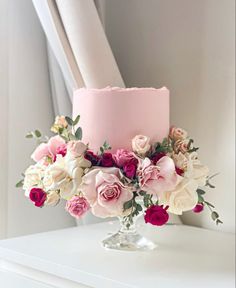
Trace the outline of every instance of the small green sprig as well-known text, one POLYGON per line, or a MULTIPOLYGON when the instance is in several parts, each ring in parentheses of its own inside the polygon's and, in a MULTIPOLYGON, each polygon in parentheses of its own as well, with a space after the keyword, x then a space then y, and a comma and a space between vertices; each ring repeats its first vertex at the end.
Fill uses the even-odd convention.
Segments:
POLYGON ((105 152, 112 149, 112 148, 106 140, 100 148, 100 155, 104 154, 105 152))
POLYGON ((214 222, 215 220, 216 225, 221 224, 222 224, 224 223, 220 220, 219 215, 214 209, 215 209, 215 206, 209 202, 205 200, 203 195, 206 193, 203 189, 197 189, 198 199, 198 203, 208 207, 208 209, 209 209, 211 213, 211 217, 214 222))
POLYGON ((173 150, 171 142, 172 141, 168 138, 164 138, 162 142, 157 142, 153 144, 152 148, 147 156, 150 158, 151 158, 155 155, 159 153, 171 153, 173 150))
POLYGON ((80 115, 78 115, 74 120, 67 116, 66 115, 65 119, 68 124, 68 126, 67 128, 63 128, 59 129, 58 133, 65 141, 76 140, 81 140, 82 138, 82 128, 80 127, 78 127, 77 130, 75 126, 79 123, 80 117, 80 115))

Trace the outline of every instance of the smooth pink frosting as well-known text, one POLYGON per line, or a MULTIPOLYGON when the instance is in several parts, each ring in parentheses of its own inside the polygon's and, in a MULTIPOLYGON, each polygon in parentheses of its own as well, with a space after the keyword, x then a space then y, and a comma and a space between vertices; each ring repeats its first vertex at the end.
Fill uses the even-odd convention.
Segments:
POLYGON ((73 118, 80 114, 81 116, 80 125, 83 130, 83 141, 88 144, 93 151, 98 151, 100 146, 106 141, 111 145, 114 151, 119 148, 131 149, 131 141, 134 136, 140 134, 151 137, 151 141, 156 141, 161 140, 168 135, 169 127, 169 90, 164 87, 159 89, 151 88, 129 88, 107 87, 103 89, 89 89, 83 88, 79 89, 74 92, 73 107, 73 118))

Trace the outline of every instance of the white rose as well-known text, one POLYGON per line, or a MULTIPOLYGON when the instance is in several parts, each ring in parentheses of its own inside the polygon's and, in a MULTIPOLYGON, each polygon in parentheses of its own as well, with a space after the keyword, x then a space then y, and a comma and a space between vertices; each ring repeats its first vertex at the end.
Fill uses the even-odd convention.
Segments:
POLYGON ((178 168, 180 168, 185 171, 186 170, 188 165, 189 159, 187 154, 184 154, 180 152, 177 154, 173 153, 172 156, 172 158, 175 164, 178 168))
POLYGON ((51 191, 51 192, 47 194, 47 197, 45 202, 44 203, 45 205, 50 206, 56 206, 58 203, 60 199, 60 197, 57 191, 51 191))
POLYGON ((185 177, 190 178, 192 178, 196 180, 199 186, 204 186, 206 183, 207 176, 209 175, 209 170, 207 166, 201 164, 201 163, 196 152, 192 152, 194 153, 188 154, 188 161, 187 168, 185 173, 185 177))
POLYGON ((37 164, 29 166, 25 172, 24 175, 25 173, 23 188, 25 190, 25 194, 28 198, 31 188, 34 187, 43 188, 43 182, 42 180, 44 176, 45 170, 46 167, 40 163, 37 163, 37 164))
POLYGON ((44 185, 49 190, 60 190, 60 194, 61 198, 68 200, 74 195, 78 193, 78 188, 82 180, 82 176, 84 175, 84 169, 90 167, 91 163, 82 156, 77 158, 71 157, 71 154, 68 154, 64 157, 58 154, 56 162, 49 166, 48 167, 45 172, 44 185))
POLYGON ((150 143, 150 138, 146 136, 142 135, 136 135, 132 140, 132 147, 133 151, 140 155, 144 155, 149 151, 151 146, 150 147, 149 141, 150 143))
POLYGON ((198 195, 196 191, 198 187, 198 183, 194 180, 192 179, 188 179, 181 177, 180 176, 180 181, 176 188, 174 190, 164 193, 163 194, 161 199, 160 200, 161 203, 169 206, 168 211, 169 212, 174 214, 181 215, 183 212, 191 210, 195 207, 198 202, 198 195))

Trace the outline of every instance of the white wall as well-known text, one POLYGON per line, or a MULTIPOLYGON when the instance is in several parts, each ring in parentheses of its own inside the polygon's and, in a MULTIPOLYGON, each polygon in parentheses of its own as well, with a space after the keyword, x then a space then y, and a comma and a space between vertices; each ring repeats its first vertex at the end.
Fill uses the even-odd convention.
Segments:
MULTIPOLYGON (((37 16, 32 5, 31 0, 0 0, 1 4, 5 11, 0 8, 1 17, 1 21, 7 11, 7 5, 9 5, 8 30, 5 36, 8 34, 8 39, 5 37, 1 38, 1 46, 8 42, 8 53, 3 54, 5 65, 0 67, 1 78, 5 77, 5 81, 8 85, 1 97, 5 101, 1 107, 6 120, 2 123, 8 128, 1 134, 1 138, 8 142, 8 158, 7 164, 4 168, 1 161, 1 173, 8 171, 8 179, 4 178, 3 180, 8 180, 8 189, 7 193, 8 197, 7 205, 2 200, 2 195, 0 203, 8 210, 7 219, 7 237, 67 227, 75 224, 74 220, 65 213, 63 206, 52 209, 41 209, 35 208, 29 200, 24 197, 23 190, 13 187, 20 177, 20 173, 30 164, 30 160, 29 156, 34 148, 34 143, 24 138, 27 131, 35 128, 39 128, 44 132, 48 132, 50 126, 53 121, 53 115, 50 91, 46 46, 45 39, 37 16), (7 66, 6 59, 9 61, 7 66)), ((1 148, 5 148, 4 153, 7 152, 5 143, 1 141, 1 148)), ((2 189, 6 189, 5 186, 0 185, 2 189)))
MULTIPOLYGON (((103 9, 106 32, 120 69, 127 86, 150 86, 159 87, 165 85, 171 90, 171 122, 187 129, 196 140, 196 144, 202 148, 200 154, 204 163, 209 165, 212 173, 218 172, 222 173, 214 181, 218 188, 209 191, 208 200, 215 204, 224 222, 219 228, 226 231, 232 231, 236 228, 234 224, 235 194, 234 177, 235 173, 234 166, 234 125, 235 121, 234 114, 234 82, 235 78, 234 69, 234 50, 235 46, 234 37, 234 17, 235 9, 233 0, 222 1, 218 0, 147 0, 103 0, 104 5, 103 9)), ((183 218, 186 223, 216 229, 206 210, 202 215, 185 214, 183 218)))
POLYGON ((8 113, 8 99, 7 95, 8 89, 8 55, 8 36, 7 17, 8 7, 6 1, 0 0, 0 102, 1 100, 0 123, 4 124, 0 126, 0 133, 1 137, 0 144, 0 189, 0 239, 6 236, 6 219, 7 209, 6 205, 7 195, 7 164, 8 138, 3 136, 7 135, 8 129, 7 121, 8 113))

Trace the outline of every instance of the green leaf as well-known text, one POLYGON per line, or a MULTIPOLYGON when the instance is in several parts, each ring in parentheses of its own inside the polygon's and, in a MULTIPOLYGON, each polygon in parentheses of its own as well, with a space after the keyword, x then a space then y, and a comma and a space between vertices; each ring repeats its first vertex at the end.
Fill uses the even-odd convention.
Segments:
POLYGON ((214 208, 216 207, 212 204, 206 201, 204 201, 205 204, 213 208, 214 208))
POLYGON ((133 205, 133 199, 130 200, 124 203, 123 207, 124 209, 124 211, 131 208, 133 205))
POLYGON ((193 147, 193 148, 187 151, 190 153, 195 152, 200 149, 198 148, 200 147, 193 147))
POLYGON ((73 122, 73 124, 75 127, 78 123, 80 119, 80 115, 77 115, 77 116, 73 122))
POLYGON ((27 133, 27 135, 25 137, 29 139, 29 138, 33 138, 33 136, 31 132, 27 133))
POLYGON ((42 135, 40 131, 39 130, 35 130, 34 133, 37 138, 40 138, 42 135))
POLYGON ((141 205, 139 203, 138 205, 137 203, 136 208, 138 211, 142 211, 143 210, 141 205))
POLYGON ((140 192, 139 190, 138 194, 141 196, 145 196, 146 194, 146 192, 141 190, 140 192))
POLYGON ((82 128, 80 127, 76 130, 75 135, 75 136, 77 140, 81 140, 82 138, 82 128))
POLYGON ((223 224, 223 222, 219 219, 217 219, 216 222, 217 226, 219 224, 223 224))
POLYGON ((211 214, 211 216, 214 221, 218 218, 219 218, 219 216, 217 212, 215 211, 214 210, 211 214))
POLYGON ((198 195, 198 202, 200 203, 204 203, 204 199, 199 193, 198 195))
POLYGON ((70 126, 73 126, 74 121, 69 117, 67 115, 65 118, 67 122, 70 126))
POLYGON ((24 179, 21 179, 18 183, 17 182, 15 186, 18 188, 22 187, 24 183, 24 179))
POLYGON ((197 193, 201 195, 204 195, 206 192, 205 191, 201 189, 197 189, 197 193))

